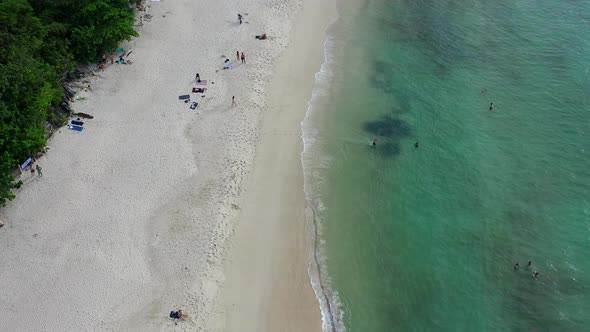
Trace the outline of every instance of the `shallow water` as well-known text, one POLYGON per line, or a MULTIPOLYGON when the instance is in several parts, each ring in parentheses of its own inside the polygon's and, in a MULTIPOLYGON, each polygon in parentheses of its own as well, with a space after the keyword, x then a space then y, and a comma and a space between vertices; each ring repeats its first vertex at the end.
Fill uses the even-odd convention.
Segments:
POLYGON ((590 237, 587 196, 590 178, 587 132, 590 126, 589 99, 589 39, 590 1, 508 1, 376 0, 341 7, 341 19, 332 27, 327 45, 328 60, 318 78, 315 95, 303 126, 307 149, 303 155, 308 194, 321 230, 322 248, 333 298, 342 314, 344 326, 350 331, 583 331, 590 322, 589 259, 585 259, 590 237), (532 270, 540 271, 540 279, 531 278, 532 270), (516 272, 512 267, 517 260, 523 266, 516 272), (375 136, 379 140, 375 149, 369 145, 375 136), (533 268, 524 267, 530 259, 533 268))

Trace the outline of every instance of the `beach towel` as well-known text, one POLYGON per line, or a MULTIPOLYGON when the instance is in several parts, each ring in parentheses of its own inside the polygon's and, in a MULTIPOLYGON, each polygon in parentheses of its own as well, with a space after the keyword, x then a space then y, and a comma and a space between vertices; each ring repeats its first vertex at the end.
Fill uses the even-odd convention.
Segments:
POLYGON ((179 100, 181 100, 190 99, 190 95, 181 95, 180 97, 179 95, 179 100))
POLYGON ((76 125, 81 126, 85 123, 80 121, 74 120, 72 120, 71 123, 72 125, 76 125))
POLYGON ((24 169, 32 162, 32 157, 30 157, 21 165, 21 169, 25 170, 24 169))
POLYGON ((195 88, 195 86, 192 90, 193 93, 204 93, 206 90, 206 88, 195 88))
POLYGON ((77 131, 81 132, 84 128, 80 126, 73 125, 69 125, 71 126, 68 126, 68 129, 77 131))
POLYGON ((197 102, 193 102, 190 107, 190 109, 194 109, 193 110, 197 108, 198 104, 197 102))
POLYGON ((201 80, 200 82, 196 82, 197 85, 207 85, 207 80, 201 80))

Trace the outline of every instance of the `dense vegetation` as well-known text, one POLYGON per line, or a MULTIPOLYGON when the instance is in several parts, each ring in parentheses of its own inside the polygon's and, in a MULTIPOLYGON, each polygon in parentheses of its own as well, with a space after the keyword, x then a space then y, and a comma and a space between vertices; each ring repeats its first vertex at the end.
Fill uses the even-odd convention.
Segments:
POLYGON ((137 0, 0 0, 0 204, 4 205, 7 199, 13 199, 14 195, 11 190, 18 185, 11 174, 20 163, 43 149, 47 141, 46 123, 63 123, 67 115, 55 111, 58 105, 62 102, 63 92, 62 80, 67 72, 73 69, 76 64, 94 62, 99 54, 112 50, 121 41, 138 35, 133 29, 134 19, 130 4, 136 4, 137 0))

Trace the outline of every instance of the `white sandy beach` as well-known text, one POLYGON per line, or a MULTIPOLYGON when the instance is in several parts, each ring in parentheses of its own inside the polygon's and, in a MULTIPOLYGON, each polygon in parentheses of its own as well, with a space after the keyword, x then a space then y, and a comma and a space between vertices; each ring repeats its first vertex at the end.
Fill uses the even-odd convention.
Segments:
POLYGON ((0 217, 6 224, 0 231, 0 331, 156 330, 243 331, 311 331, 321 329, 320 311, 307 276, 309 240, 303 219, 304 202, 300 157, 301 143, 299 122, 303 119, 314 79, 323 57, 323 37, 333 5, 304 1, 302 14, 295 18, 301 4, 298 0, 168 1, 148 2, 151 19, 138 28, 141 37, 124 46, 131 54, 132 65, 111 65, 91 79, 92 90, 72 105, 74 111, 92 114, 96 118, 85 121, 82 133, 63 128, 51 138, 48 153, 37 162, 45 170, 42 178, 23 173, 24 184, 13 201, 0 211, 0 217), (208 83, 204 95, 191 93, 196 72, 208 83), (175 325, 167 313, 180 308, 188 312, 189 319, 175 325), (196 112, 177 98, 185 93, 200 104, 196 112), (231 70, 221 70, 225 55, 235 64, 231 70), (236 62, 235 51, 245 52, 247 64, 236 62), (253 37, 265 32, 271 39, 260 42, 253 37), (237 12, 244 14, 244 24, 237 23, 237 12), (291 38, 293 43, 274 65, 291 38), (235 96, 238 106, 231 107, 231 96, 235 96))

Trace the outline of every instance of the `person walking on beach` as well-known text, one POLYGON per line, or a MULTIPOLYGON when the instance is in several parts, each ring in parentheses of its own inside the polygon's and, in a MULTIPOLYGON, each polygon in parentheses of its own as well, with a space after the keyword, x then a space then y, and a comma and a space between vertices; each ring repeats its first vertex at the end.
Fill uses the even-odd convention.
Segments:
POLYGON ((244 65, 246 62, 244 53, 242 51, 241 56, 241 60, 244 65))
POLYGON ((236 51, 237 62, 238 61, 240 61, 240 55, 239 51, 236 51))
POLYGON ((242 24, 242 15, 238 13, 238 18, 239 24, 242 24))
POLYGON ((236 102, 235 101, 235 96, 232 96, 232 102, 231 106, 233 107, 237 106, 236 102))
POLYGON ((31 176, 34 176, 35 172, 35 170, 33 166, 33 163, 31 163, 29 169, 30 167, 31 176))
POLYGON ((197 83, 200 83, 201 82, 199 73, 196 73, 196 78, 195 79, 197 83))
POLYGON ((36 165, 36 169, 39 177, 42 177, 43 176, 42 171, 42 167, 38 165, 36 165))

